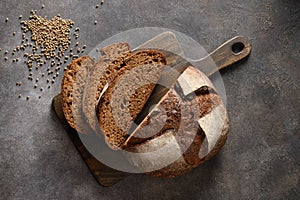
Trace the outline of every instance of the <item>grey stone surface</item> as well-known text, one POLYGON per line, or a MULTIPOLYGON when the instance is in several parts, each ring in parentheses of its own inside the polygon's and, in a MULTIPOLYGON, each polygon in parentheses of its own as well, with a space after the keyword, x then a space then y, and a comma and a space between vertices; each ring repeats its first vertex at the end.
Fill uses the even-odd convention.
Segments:
POLYGON ((299 169, 300 161, 300 125, 299 84, 300 76, 300 2, 296 0, 283 0, 225 1, 189 0, 181 1, 175 0, 155 1, 126 0, 106 0, 102 7, 95 9, 100 0, 64 0, 42 1, 0 0, 0 49, 0 112, 0 199, 300 199, 299 169), (109 188, 100 187, 92 176, 50 107, 51 100, 60 90, 60 77, 49 90, 45 89, 40 100, 36 97, 40 94, 34 90, 31 83, 27 80, 27 70, 22 62, 15 64, 10 61, 4 62, 4 50, 11 50, 20 43, 21 33, 18 16, 23 15, 24 19, 28 17, 31 9, 37 9, 39 15, 51 17, 59 13, 64 18, 72 19, 81 28, 79 41, 87 45, 87 53, 94 45, 119 32, 138 27, 151 26, 170 28, 184 33, 192 37, 210 51, 235 35, 244 35, 250 38, 253 48, 251 56, 247 59, 222 72, 228 100, 228 110, 231 121, 231 130, 226 144, 217 156, 185 175, 174 179, 160 179, 142 175, 131 176, 109 188), (15 87, 17 81, 23 81, 22 87, 15 87), (31 98, 28 102, 23 98, 29 94, 31 98), (18 99, 19 92, 23 95, 22 100, 18 99), (16 36, 11 36, 14 31, 18 32, 16 36), (40 8, 44 2, 45 8, 40 8), (4 22, 8 16, 9 22, 4 22), (94 25, 96 19, 98 24, 94 25))

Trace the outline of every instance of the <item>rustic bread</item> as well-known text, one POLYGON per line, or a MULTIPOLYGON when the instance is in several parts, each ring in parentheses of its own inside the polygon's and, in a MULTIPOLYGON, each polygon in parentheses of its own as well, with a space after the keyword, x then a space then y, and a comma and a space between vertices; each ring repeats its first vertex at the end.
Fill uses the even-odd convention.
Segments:
POLYGON ((131 51, 128 43, 116 43, 111 45, 107 46, 100 50, 103 56, 100 57, 88 79, 86 86, 85 94, 84 96, 82 109, 88 123, 92 129, 96 132, 98 132, 98 122, 96 114, 96 108, 98 104, 100 98, 103 93, 106 89, 107 84, 111 82, 115 77, 117 71, 121 69, 123 65, 122 64, 126 58, 127 58, 131 55, 131 51))
POLYGON ((166 63, 165 57, 161 52, 154 50, 142 50, 134 53, 124 62, 124 66, 118 73, 116 77, 109 86, 107 90, 101 98, 98 108, 98 114, 99 124, 108 145, 114 149, 118 149, 122 147, 125 141, 128 136, 128 132, 131 126, 133 121, 144 105, 152 91, 166 63), (141 85, 141 87, 136 88, 137 85, 141 85))
POLYGON ((62 106, 65 117, 71 127, 75 129, 80 132, 84 132, 83 128, 85 127, 85 124, 81 110, 82 100, 82 96, 84 89, 85 82, 89 72, 94 67, 94 61, 88 56, 83 56, 79 58, 72 61, 68 66, 64 74, 62 81, 62 87, 61 91, 62 99, 62 106))
POLYGON ((205 75, 194 67, 188 67, 173 86, 158 103, 127 140, 123 148, 128 151, 126 155, 128 159, 133 165, 154 176, 165 177, 174 177, 182 174, 190 170, 211 157, 224 145, 229 128, 229 122, 226 110, 221 100, 220 96, 216 93, 213 85, 205 75))

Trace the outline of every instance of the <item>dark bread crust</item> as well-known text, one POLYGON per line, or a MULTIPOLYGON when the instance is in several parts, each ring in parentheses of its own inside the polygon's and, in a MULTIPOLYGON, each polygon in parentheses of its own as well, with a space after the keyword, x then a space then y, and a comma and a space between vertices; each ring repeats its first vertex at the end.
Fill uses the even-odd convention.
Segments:
POLYGON ((131 54, 130 47, 128 43, 116 43, 111 45, 107 46, 100 50, 103 55, 99 59, 95 65, 93 72, 91 73, 87 83, 85 96, 84 96, 82 109, 87 121, 92 129, 96 132, 99 132, 98 122, 96 114, 96 108, 99 102, 100 95, 104 91, 106 84, 111 82, 115 77, 118 71, 122 68, 122 64, 126 58, 128 58, 131 54))
MULTIPOLYGON (((74 115, 77 119, 81 119, 81 116, 76 117, 78 115, 82 115, 79 112, 81 105, 81 101, 79 100, 74 106, 74 83, 79 84, 76 93, 75 98, 81 98, 82 93, 83 95, 83 90, 87 74, 92 68, 94 64, 94 61, 88 56, 84 56, 72 61, 68 66, 64 74, 62 81, 62 87, 61 91, 62 99, 62 106, 65 117, 68 122, 70 126, 78 131, 80 131, 78 125, 76 127, 74 120, 74 115), (80 71, 81 76, 80 81, 76 81, 76 77, 79 71, 80 71)), ((79 126, 80 126, 81 122, 78 122, 79 126)))
POLYGON ((134 84, 133 80, 127 80, 125 85, 118 83, 122 81, 122 77, 126 76, 130 72, 135 73, 133 79, 145 78, 155 82, 159 79, 160 74, 166 62, 164 55, 160 52, 155 50, 141 50, 143 51, 138 51, 131 55, 124 63, 125 66, 119 71, 115 79, 112 81, 107 90, 101 99, 98 108, 98 114, 99 124, 108 145, 113 149, 118 149, 123 146, 128 136, 127 130, 128 132, 132 123, 132 122, 141 110, 152 91, 155 85, 155 83, 146 84, 138 88, 132 93, 130 97, 126 96, 134 84), (126 112, 122 112, 128 108, 130 116, 117 116, 117 120, 113 112, 115 108, 118 114, 122 115, 126 112), (112 101, 113 97, 117 98, 116 106, 112 107, 114 102, 112 101), (145 71, 138 66, 146 66, 150 71, 145 71), (119 126, 121 122, 122 127, 119 126))

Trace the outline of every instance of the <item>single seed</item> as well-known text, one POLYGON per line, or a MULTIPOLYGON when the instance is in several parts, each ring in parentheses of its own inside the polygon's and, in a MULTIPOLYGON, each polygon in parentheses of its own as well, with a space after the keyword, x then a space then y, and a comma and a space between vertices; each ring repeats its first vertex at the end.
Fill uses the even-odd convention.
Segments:
POLYGON ((16 32, 13 32, 13 36, 17 35, 16 34, 16 32))
POLYGON ((43 88, 40 88, 40 91, 43 91, 43 88))
POLYGON ((39 80, 39 78, 36 78, 36 82, 40 81, 39 80))
POLYGON ((19 58, 16 58, 16 62, 20 61, 19 60, 19 58))
POLYGON ((27 95, 26 100, 29 100, 30 97, 28 96, 27 95))
POLYGON ((23 16, 21 15, 20 14, 19 19, 22 19, 23 16))
POLYGON ((96 8, 99 8, 99 5, 96 5, 96 8))
POLYGON ((18 97, 21 98, 22 95, 20 93, 18 97))
POLYGON ((6 17, 5 22, 8 22, 10 20, 7 18, 6 17))
POLYGON ((52 84, 56 83, 55 82, 55 80, 52 80, 52 84))
POLYGON ((5 54, 8 54, 8 51, 6 49, 5 54))
POLYGON ((48 85, 48 89, 50 89, 50 87, 52 86, 48 85))
POLYGON ((105 0, 101 0, 101 5, 103 5, 104 1, 105 0))
POLYGON ((79 44, 79 42, 75 42, 77 43, 74 45, 78 46, 79 44))
POLYGON ((16 86, 19 86, 19 82, 16 82, 16 86))
POLYGON ((58 73, 57 71, 56 76, 59 76, 59 72, 58 73))
POLYGON ((94 22, 95 26, 97 23, 96 19, 94 22))
POLYGON ((36 85, 35 83, 34 88, 37 88, 37 84, 36 85))
POLYGON ((16 62, 16 59, 11 60, 14 62, 16 62))
POLYGON ((86 47, 86 45, 82 45, 84 46, 81 48, 85 49, 86 47))
POLYGON ((5 57, 4 60, 7 61, 8 59, 8 57, 5 57))
POLYGON ((41 96, 39 96, 39 99, 41 99, 41 96))
POLYGON ((41 7, 43 9, 45 6, 43 3, 41 7))
POLYGON ((47 83, 51 82, 49 81, 51 80, 47 79, 47 83))

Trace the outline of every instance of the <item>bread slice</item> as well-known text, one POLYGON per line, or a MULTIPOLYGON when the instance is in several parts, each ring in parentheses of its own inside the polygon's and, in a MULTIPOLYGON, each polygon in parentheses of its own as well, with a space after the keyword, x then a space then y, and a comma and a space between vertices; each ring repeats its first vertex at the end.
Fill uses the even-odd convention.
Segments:
POLYGON ((147 172, 153 176, 166 177, 174 177, 182 174, 190 170, 211 157, 223 146, 226 140, 229 129, 229 122, 227 113, 219 95, 215 91, 214 86, 204 74, 195 68, 190 66, 183 73, 176 82, 135 130, 127 140, 123 148, 128 151, 126 155, 130 162, 135 166, 141 169, 142 172, 147 172))
POLYGON ((83 100, 83 104, 82 109, 88 123, 92 129, 96 132, 98 132, 98 120, 96 114, 96 108, 98 104, 100 98, 103 93, 107 88, 108 84, 114 79, 117 72, 122 68, 124 60, 130 56, 131 52, 130 47, 128 43, 116 43, 105 47, 100 51, 103 55, 98 61, 95 65, 94 69, 90 75, 87 82, 86 87, 85 94, 83 100))
POLYGON ((94 61, 88 56, 84 56, 72 61, 68 66, 64 74, 62 81, 62 87, 61 91, 62 99, 62 106, 65 117, 71 127, 75 129, 80 132, 84 132, 85 122, 81 111, 82 101, 82 96, 84 91, 84 87, 86 79, 89 73, 92 69, 94 65, 94 61))
POLYGON ((128 137, 128 132, 136 116, 140 112, 152 91, 157 81, 158 80, 166 62, 165 56, 161 52, 154 50, 142 50, 134 53, 124 62, 124 66, 118 73, 116 77, 109 86, 100 101, 98 108, 98 118, 100 127, 105 137, 107 143, 111 148, 116 149, 121 148, 128 137))

